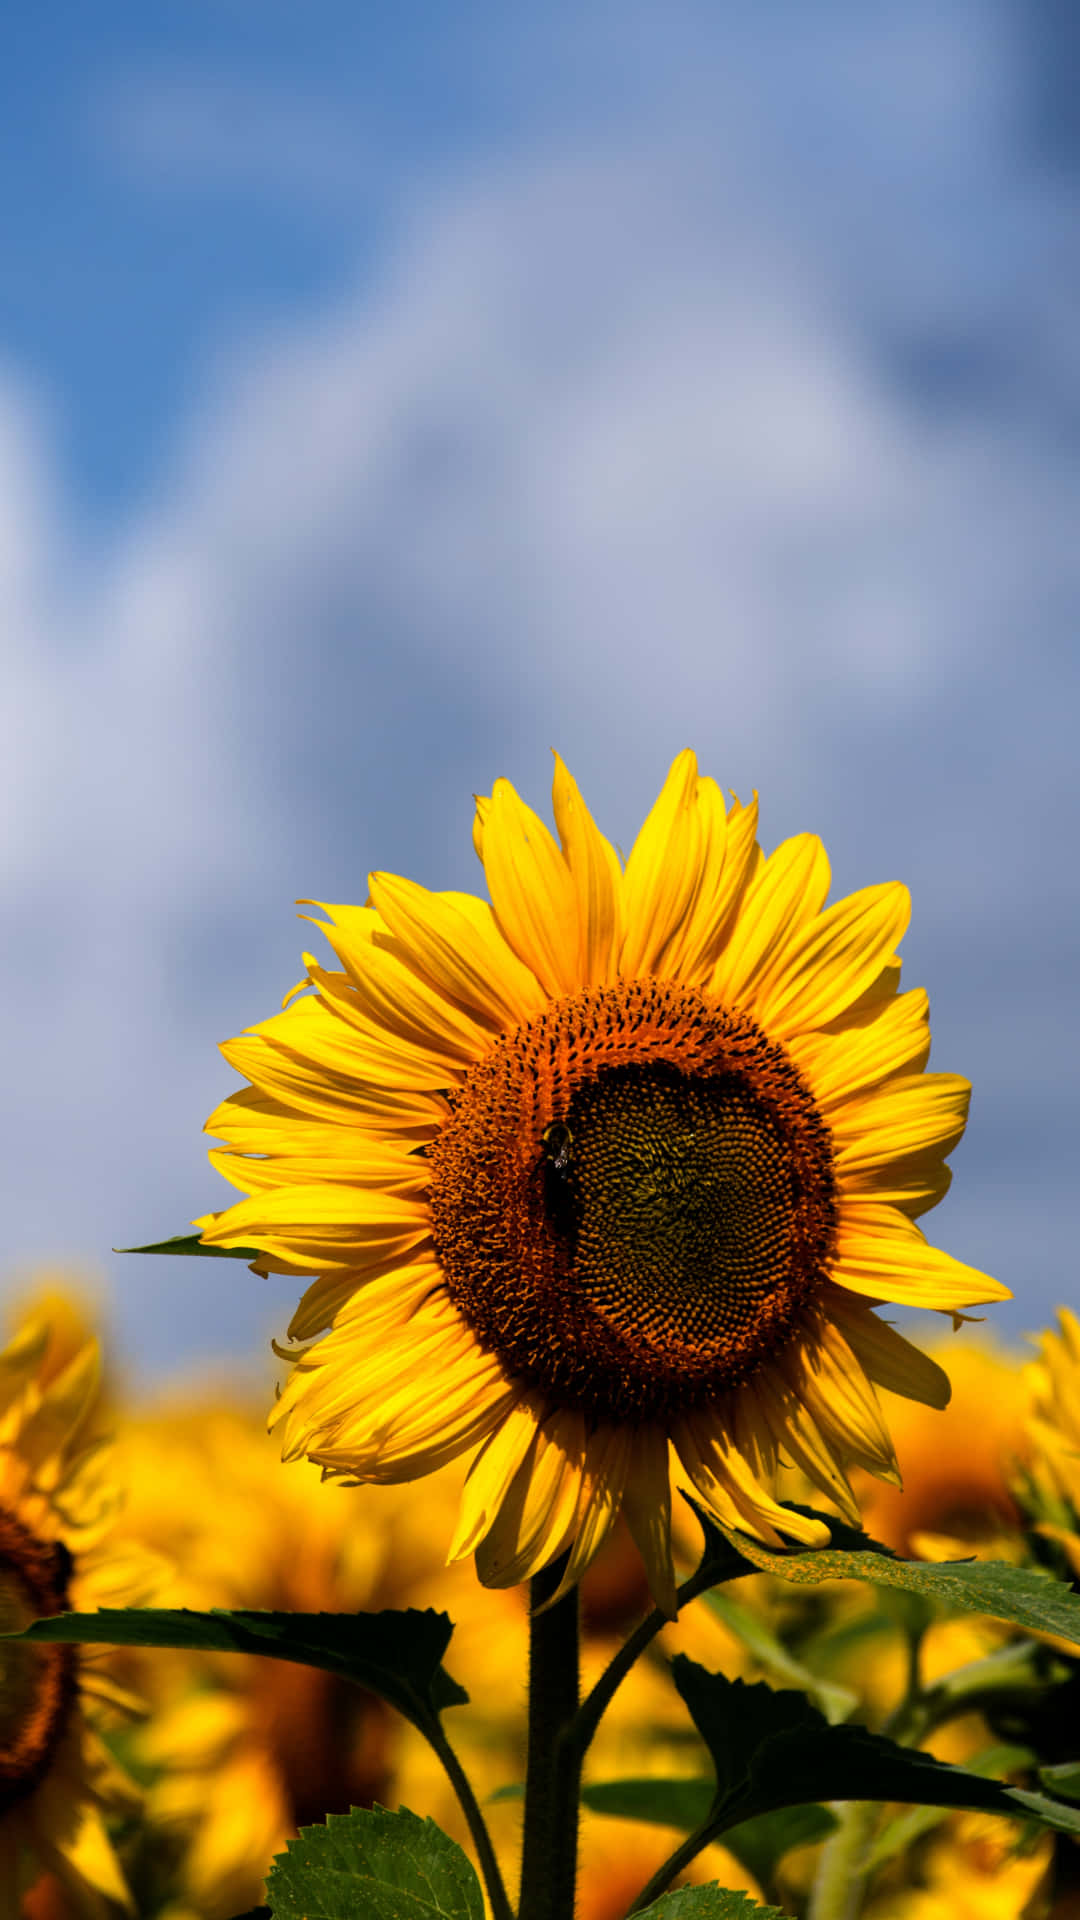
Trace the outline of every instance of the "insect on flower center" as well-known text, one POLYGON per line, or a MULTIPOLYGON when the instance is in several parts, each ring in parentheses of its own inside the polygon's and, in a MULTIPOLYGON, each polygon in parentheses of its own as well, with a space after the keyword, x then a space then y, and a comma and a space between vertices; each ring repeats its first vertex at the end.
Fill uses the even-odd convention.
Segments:
MULTIPOLYGON (((76 1691, 76 1654, 74 1646, 0 1643, 0 1814, 31 1791, 46 1773, 69 1718, 76 1691)), ((63 1544, 42 1542, 6 1509, 0 1507, 0 1632, 17 1631, 37 1617, 66 1611, 68 1603, 67 1583, 70 1561, 63 1544)))
POLYGON ((466 1078, 450 1119, 430 1149, 435 1238, 450 1294, 484 1346, 498 1353, 510 1373, 599 1418, 662 1418, 742 1383, 792 1335, 834 1249, 835 1187, 829 1134, 789 1057, 751 1021, 676 983, 640 979, 554 1001, 536 1020, 504 1036, 466 1078))

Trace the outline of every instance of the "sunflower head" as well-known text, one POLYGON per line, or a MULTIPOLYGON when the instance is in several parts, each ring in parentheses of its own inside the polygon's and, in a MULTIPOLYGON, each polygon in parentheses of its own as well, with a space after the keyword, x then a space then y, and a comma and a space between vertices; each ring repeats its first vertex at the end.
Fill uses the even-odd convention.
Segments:
POLYGON ((306 955, 303 987, 278 1014, 222 1049, 248 1081, 207 1122, 225 1144, 211 1158, 248 1198, 197 1223, 208 1245, 260 1247, 258 1269, 315 1275, 290 1328, 292 1372, 275 1410, 288 1454, 307 1453, 332 1474, 356 1481, 408 1480, 471 1452, 453 1555, 474 1553, 486 1584, 512 1585, 567 1552, 563 1589, 578 1580, 622 1511, 662 1607, 674 1608, 670 1513, 671 1462, 718 1518, 771 1542, 824 1543, 828 1529, 776 1501, 777 1467, 792 1462, 848 1519, 858 1518, 846 1467, 897 1477, 875 1385, 941 1407, 949 1396, 946 1375, 874 1313, 884 1301, 951 1312, 1008 1290, 928 1245, 915 1220, 947 1191, 946 1156, 963 1132, 970 1087, 955 1074, 928 1074, 928 1003, 922 991, 900 993, 897 947, 909 917, 906 889, 889 882, 828 905, 829 862, 818 838, 801 834, 765 858, 756 840, 757 805, 731 801, 681 753, 624 864, 595 826, 568 771, 555 759, 555 838, 504 779, 477 806, 474 834, 491 902, 373 873, 366 907, 322 907, 337 969, 306 955))

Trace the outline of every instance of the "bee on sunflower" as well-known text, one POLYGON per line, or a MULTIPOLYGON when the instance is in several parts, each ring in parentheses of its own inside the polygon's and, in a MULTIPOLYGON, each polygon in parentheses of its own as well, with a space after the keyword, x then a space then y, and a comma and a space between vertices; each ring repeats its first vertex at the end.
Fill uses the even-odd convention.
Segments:
POLYGON ((553 1601, 578 1582, 622 1512, 660 1608, 672 1615, 671 1466, 715 1516, 769 1543, 825 1544, 828 1529, 776 1500, 777 1465, 792 1461, 849 1521, 858 1518, 847 1467, 894 1479, 897 1465, 876 1387, 940 1408, 950 1395, 946 1374, 875 1312, 883 1302, 955 1312, 1009 1290, 928 1244, 915 1221, 948 1190, 947 1156, 964 1131, 970 1088, 958 1075, 925 1072, 930 1043, 926 993, 899 990, 898 946, 910 914, 904 886, 872 886, 828 906, 830 863, 818 837, 799 834, 765 858, 757 842, 757 805, 731 801, 681 752, 624 865, 593 822, 569 773, 556 756, 553 801, 558 841, 504 779, 477 803, 474 838, 491 897, 429 892, 405 878, 373 873, 367 906, 320 906, 339 971, 308 955, 299 995, 222 1051, 248 1082, 210 1116, 214 1165, 248 1197, 195 1223, 208 1246, 259 1248, 256 1270, 315 1276, 290 1326, 292 1370, 274 1413, 288 1458, 305 1455, 352 1482, 410 1481, 471 1453, 451 1557, 474 1555, 485 1585, 511 1586, 566 1558, 553 1601))
MULTIPOLYGON (((82 1338, 58 1366, 49 1315, 43 1311, 29 1318, 0 1353, 0 1629, 16 1632, 37 1617, 78 1609, 144 1603, 152 1591, 157 1567, 141 1550, 109 1543, 119 1495, 105 1447, 92 1431, 101 1370, 97 1341, 82 1338)), ((101 1662, 71 1645, 0 1643, 0 1920, 20 1920, 24 1896, 44 1877, 62 1890, 65 1911, 96 1920, 107 1911, 135 1911, 121 1866, 109 1836, 107 1818, 137 1812, 140 1794, 111 1758, 97 1725, 102 1710, 138 1706, 111 1681, 101 1662)))

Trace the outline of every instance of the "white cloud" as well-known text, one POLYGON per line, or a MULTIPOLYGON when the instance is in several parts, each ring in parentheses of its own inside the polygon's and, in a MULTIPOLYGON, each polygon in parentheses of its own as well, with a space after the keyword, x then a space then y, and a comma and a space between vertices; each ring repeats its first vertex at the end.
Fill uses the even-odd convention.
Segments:
MULTIPOLYGON (((627 841, 671 753, 689 740, 722 779, 763 789, 770 838, 810 825, 826 831, 845 888, 896 872, 916 879, 916 957, 932 988, 941 978, 949 1065, 988 1075, 987 1126, 966 1151, 969 1201, 948 1203, 959 1252, 995 1265, 980 1209, 1004 1150, 1043 1214, 1040 1314, 1071 1240, 1065 1187, 1050 1221, 1045 1193, 1064 1068, 1057 1033, 1029 1017, 1048 890, 1056 885, 1075 760, 1055 681, 1055 648, 1078 589, 1063 453, 1018 419, 912 409, 860 351, 835 302, 776 230, 772 209, 736 194, 701 196, 684 149, 605 137, 418 200, 376 285, 223 370, 177 455, 171 492, 95 551, 76 554, 49 488, 47 442, 11 379, 0 396, 0 566, 6 699, 5 995, 10 1248, 23 1260, 176 1230, 217 1192, 202 1169, 196 1128, 225 1083, 211 1041, 264 1014, 296 976, 293 895, 359 896, 368 865, 404 866, 432 883, 472 883, 466 795, 504 770, 536 792, 549 744, 562 746, 610 831, 627 841), (1017 1111, 1036 1118, 1019 1139, 1008 1132, 1017 1111)), ((251 1341, 270 1297, 243 1269, 131 1262, 115 1270, 133 1344, 149 1361, 251 1341)))

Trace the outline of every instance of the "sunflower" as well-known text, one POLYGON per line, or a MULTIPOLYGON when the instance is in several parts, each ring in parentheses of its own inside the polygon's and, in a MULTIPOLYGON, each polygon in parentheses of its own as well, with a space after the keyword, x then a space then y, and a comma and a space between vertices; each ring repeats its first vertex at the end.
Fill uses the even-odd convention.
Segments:
POLYGON ((1026 1504, 1032 1505, 1044 1530, 1062 1543, 1074 1574, 1080 1577, 1080 1319, 1066 1307, 1058 1312, 1058 1329, 1046 1328, 1039 1338, 1039 1357, 1024 1369, 1024 1384, 1027 1395, 1026 1424, 1030 1456, 1030 1474, 1026 1504))
MULTIPOLYGON (((87 1339, 59 1369, 54 1362, 49 1319, 43 1313, 29 1320, 0 1353, 0 1627, 9 1632, 40 1616, 81 1608, 137 1603, 147 1597, 154 1577, 153 1563, 139 1551, 111 1548, 109 1538, 117 1492, 100 1442, 91 1439, 101 1366, 96 1341, 87 1339)), ((23 1895, 44 1875, 64 1891, 64 1909, 99 1920, 107 1913, 134 1910, 103 1816, 136 1812, 140 1796, 112 1761, 93 1722, 102 1708, 130 1708, 133 1704, 94 1662, 67 1645, 28 1647, 9 1642, 0 1653, 0 1920, 18 1920, 23 1895)))
POLYGON ((330 1474, 355 1482, 411 1480, 471 1452, 451 1557, 473 1554, 485 1585, 513 1585, 567 1554, 559 1594, 577 1582, 622 1511, 662 1608, 672 1613, 671 1459, 715 1516, 770 1543, 824 1544, 828 1529, 776 1502, 777 1464, 792 1461, 848 1519, 858 1516, 845 1465, 895 1478, 897 1465, 874 1385, 941 1407, 950 1392, 945 1373, 873 1312, 883 1301, 950 1312, 1009 1294, 1004 1286, 928 1245, 914 1220, 947 1191, 946 1157, 965 1127, 970 1086, 955 1074, 927 1074, 929 1008, 923 991, 900 992, 897 949, 910 909, 901 884, 873 886, 826 907, 830 864, 816 835, 796 835, 765 859, 756 842, 757 804, 732 803, 680 753, 623 867, 556 756, 553 800, 559 843, 504 779, 477 803, 474 836, 492 902, 376 872, 366 907, 317 905, 340 971, 305 955, 306 978, 278 1013, 222 1048, 247 1082, 206 1123, 226 1145, 210 1158, 248 1198, 196 1222, 207 1245, 258 1248, 255 1271, 315 1275, 290 1326, 292 1371, 275 1409, 287 1458, 307 1453, 330 1474))

